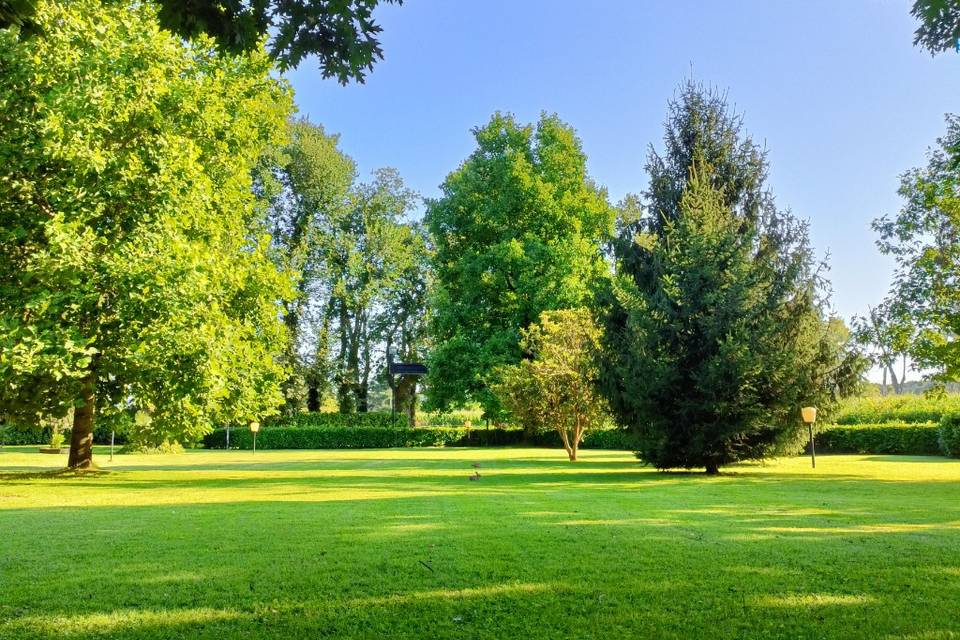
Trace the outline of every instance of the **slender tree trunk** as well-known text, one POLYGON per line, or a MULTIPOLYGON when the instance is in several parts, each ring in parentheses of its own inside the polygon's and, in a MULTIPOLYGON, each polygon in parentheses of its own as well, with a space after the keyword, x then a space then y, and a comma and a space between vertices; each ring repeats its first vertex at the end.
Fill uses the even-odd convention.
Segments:
POLYGON ((76 407, 74 411, 68 467, 73 468, 89 468, 93 466, 92 452, 95 397, 95 375, 94 371, 88 371, 82 382, 81 395, 83 406, 76 407))
POLYGON ((574 462, 576 459, 576 448, 571 444, 569 435, 565 426, 561 426, 558 430, 559 430, 564 448, 568 454, 569 460, 574 462))
POLYGON ((410 427, 416 427, 416 400, 417 396, 416 387, 416 378, 411 383, 410 395, 409 396, 407 412, 408 412, 408 422, 410 427))

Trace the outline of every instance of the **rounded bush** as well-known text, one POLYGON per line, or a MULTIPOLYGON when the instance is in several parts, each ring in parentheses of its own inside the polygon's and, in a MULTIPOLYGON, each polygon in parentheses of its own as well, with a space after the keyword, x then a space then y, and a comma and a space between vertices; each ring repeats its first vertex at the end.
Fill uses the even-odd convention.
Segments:
POLYGON ((939 427, 939 441, 940 447, 944 455, 960 458, 960 412, 952 412, 944 415, 941 419, 939 427))

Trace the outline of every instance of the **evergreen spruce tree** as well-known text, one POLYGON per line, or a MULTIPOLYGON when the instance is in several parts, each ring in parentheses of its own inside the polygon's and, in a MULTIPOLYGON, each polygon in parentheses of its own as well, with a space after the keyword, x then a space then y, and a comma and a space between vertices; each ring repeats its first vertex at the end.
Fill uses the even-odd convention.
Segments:
POLYGON ((622 225, 615 247, 618 273, 602 297, 605 331, 600 384, 620 425, 635 430, 641 443, 638 456, 660 468, 703 467, 714 474, 724 465, 744 459, 759 459, 796 445, 800 430, 799 407, 808 404, 826 404, 841 384, 859 377, 860 371, 828 332, 818 268, 812 255, 806 225, 776 207, 764 185, 767 169, 765 152, 741 133, 741 120, 729 111, 724 97, 688 82, 670 107, 664 156, 651 151, 648 168, 651 178, 645 213, 622 225))

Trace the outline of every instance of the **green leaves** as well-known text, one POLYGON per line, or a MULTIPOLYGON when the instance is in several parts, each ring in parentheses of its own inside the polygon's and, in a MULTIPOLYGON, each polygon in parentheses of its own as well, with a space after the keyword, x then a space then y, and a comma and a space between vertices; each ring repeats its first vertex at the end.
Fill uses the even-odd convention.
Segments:
POLYGON ((878 244, 882 252, 895 257, 897 264, 894 283, 888 299, 861 324, 860 334, 881 347, 880 360, 889 367, 897 351, 908 351, 917 369, 932 369, 940 382, 960 379, 960 347, 955 338, 960 328, 960 287, 960 132, 960 116, 947 115, 947 133, 938 140, 938 147, 929 152, 927 167, 906 172, 901 178, 900 194, 905 202, 897 216, 879 218, 873 225, 880 235, 878 244))
POLYGON ((607 274, 601 250, 612 229, 613 213, 604 191, 587 178, 583 151, 574 131, 555 116, 543 115, 535 127, 520 125, 510 116, 497 113, 485 127, 474 130, 477 147, 465 163, 445 179, 442 197, 428 203, 426 221, 436 246, 433 262, 436 274, 431 331, 437 343, 431 356, 430 401, 438 407, 479 399, 491 415, 499 411, 496 397, 488 391, 488 376, 498 365, 516 363, 520 358, 519 331, 537 319, 542 311, 580 306, 589 297, 596 282, 607 274))
POLYGON ((265 237, 252 232, 255 215, 249 173, 265 147, 279 141, 290 106, 289 91, 269 77, 270 63, 262 52, 239 58, 218 57, 204 38, 190 46, 157 27, 153 5, 82 1, 71 3, 40 3, 36 16, 45 36, 25 39, 6 29, 0 35, 0 84, 0 102, 7 106, 0 122, 0 211, 0 379, 15 392, 0 395, 0 411, 30 419, 38 413, 59 415, 79 400, 79 380, 92 372, 98 388, 97 403, 101 414, 131 407, 151 410, 151 425, 139 425, 148 440, 192 439, 217 424, 271 412, 279 402, 278 383, 284 372, 272 356, 283 346, 284 332, 277 318, 279 301, 291 295, 290 282, 268 259, 265 237))

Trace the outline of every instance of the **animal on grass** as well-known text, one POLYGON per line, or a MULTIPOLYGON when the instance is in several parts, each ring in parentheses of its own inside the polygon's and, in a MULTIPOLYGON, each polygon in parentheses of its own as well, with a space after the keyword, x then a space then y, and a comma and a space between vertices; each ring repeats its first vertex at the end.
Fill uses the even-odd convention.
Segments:
POLYGON ((472 481, 476 481, 480 479, 480 474, 476 471, 475 470, 473 475, 469 476, 469 480, 472 481))

